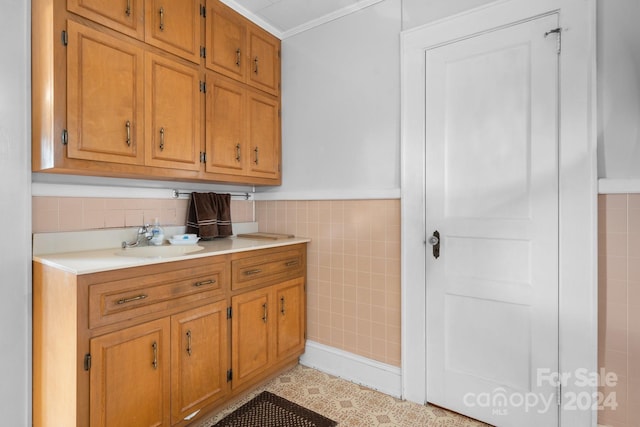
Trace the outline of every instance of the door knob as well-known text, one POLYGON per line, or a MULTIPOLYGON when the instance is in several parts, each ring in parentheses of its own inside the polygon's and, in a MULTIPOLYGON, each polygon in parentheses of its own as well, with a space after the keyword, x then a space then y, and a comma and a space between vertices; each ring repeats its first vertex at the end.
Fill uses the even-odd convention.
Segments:
POLYGON ((427 241, 432 247, 432 252, 435 259, 439 258, 440 254, 440 235, 438 231, 436 230, 427 240, 427 241))

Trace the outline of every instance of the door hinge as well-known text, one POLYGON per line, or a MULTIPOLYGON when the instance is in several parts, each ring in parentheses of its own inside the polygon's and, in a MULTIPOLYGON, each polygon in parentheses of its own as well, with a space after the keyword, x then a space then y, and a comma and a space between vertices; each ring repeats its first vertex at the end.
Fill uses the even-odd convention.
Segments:
POLYGON ((91 355, 88 353, 87 353, 84 358, 84 369, 85 371, 89 371, 91 368, 91 355))
POLYGON ((200 81, 200 92, 205 93, 206 93, 207 88, 206 87, 206 82, 202 81, 200 81))
POLYGON ((206 9, 205 5, 202 5, 201 3, 200 8, 200 15, 204 18, 206 18, 206 9))
POLYGON ((561 52, 561 47, 562 29, 563 28, 559 27, 545 32, 544 36, 545 38, 552 34, 556 34, 557 36, 557 44, 556 49, 557 47, 557 53, 560 54, 561 52))
POLYGON ((202 163, 206 163, 206 152, 200 152, 200 162, 202 163))
POLYGON ((68 143, 68 131, 65 129, 63 129, 61 135, 61 141, 63 145, 67 145, 68 143))
POLYGON ((557 406, 561 406, 562 402, 562 384, 558 384, 556 394, 557 392, 556 400, 557 406))
POLYGON ((232 369, 229 369, 227 372, 227 382, 233 381, 232 380, 233 378, 232 369))
POLYGON ((227 310, 227 319, 231 319, 232 317, 232 307, 228 307, 227 310))
POLYGON ((61 34, 61 41, 64 46, 67 46, 68 44, 68 34, 66 30, 63 30, 61 34))
POLYGON ((203 46, 201 46, 200 49, 200 57, 202 58, 206 58, 206 48, 203 46))

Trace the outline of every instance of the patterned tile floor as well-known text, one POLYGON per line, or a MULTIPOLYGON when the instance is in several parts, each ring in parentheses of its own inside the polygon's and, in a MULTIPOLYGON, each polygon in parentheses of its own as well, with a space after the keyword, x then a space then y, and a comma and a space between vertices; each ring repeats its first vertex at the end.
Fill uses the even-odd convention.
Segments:
POLYGON ((233 405, 224 409, 212 417, 206 419, 193 427, 209 427, 265 389, 271 392, 314 411, 338 422, 338 427, 369 427, 373 426, 398 427, 416 427, 420 426, 437 427, 475 427, 486 426, 486 424, 434 406, 425 406, 400 400, 370 389, 318 371, 299 365, 256 390, 233 405))

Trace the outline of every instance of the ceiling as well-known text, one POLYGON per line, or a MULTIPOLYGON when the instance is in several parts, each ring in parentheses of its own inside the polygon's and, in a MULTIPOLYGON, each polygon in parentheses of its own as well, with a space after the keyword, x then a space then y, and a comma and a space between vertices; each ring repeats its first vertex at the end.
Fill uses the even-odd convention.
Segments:
POLYGON ((346 15, 379 2, 383 0, 221 0, 226 4, 275 35, 282 39, 346 15))

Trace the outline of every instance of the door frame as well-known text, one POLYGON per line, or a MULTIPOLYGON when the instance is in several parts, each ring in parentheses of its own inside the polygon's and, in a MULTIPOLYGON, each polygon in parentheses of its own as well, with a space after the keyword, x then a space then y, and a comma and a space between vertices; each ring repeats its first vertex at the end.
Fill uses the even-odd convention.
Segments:
MULTIPOLYGON (((591 396, 596 390, 594 386, 576 383, 576 373, 583 369, 590 373, 597 373, 597 184, 595 38, 596 0, 499 0, 487 5, 401 33, 401 138, 402 282, 402 394, 405 399, 423 404, 427 401, 426 388, 426 308, 425 275, 426 237, 424 204, 424 169, 428 166, 424 148, 424 53, 427 49, 551 13, 558 13, 563 32, 559 74, 559 310, 559 370, 570 377, 561 389, 564 398, 587 392, 591 396), (419 131, 412 124, 421 123, 423 128, 419 131)), ((596 426, 598 413, 590 408, 578 409, 562 405, 560 409, 560 426, 596 426)))

